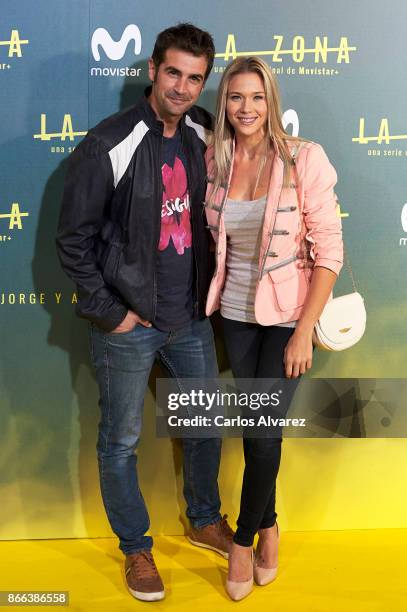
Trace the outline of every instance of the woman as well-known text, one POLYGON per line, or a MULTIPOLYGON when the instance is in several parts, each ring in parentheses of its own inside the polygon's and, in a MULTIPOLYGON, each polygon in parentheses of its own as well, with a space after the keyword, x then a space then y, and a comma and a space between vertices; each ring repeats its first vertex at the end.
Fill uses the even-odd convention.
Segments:
MULTIPOLYGON (((267 64, 257 57, 241 57, 232 62, 224 72, 219 89, 214 140, 207 152, 208 188, 205 205, 208 223, 216 243, 216 267, 208 295, 207 315, 220 308, 224 329, 225 342, 233 374, 237 378, 297 378, 312 366, 312 330, 329 298, 342 264, 341 224, 336 212, 334 189, 336 174, 320 145, 287 135, 282 125, 278 87, 267 64)), ((254 439, 243 437, 245 464, 238 526, 229 558, 229 568, 226 589, 232 599, 240 600, 252 590, 253 580, 262 585, 272 582, 277 572, 278 536, 275 508, 275 488, 281 453, 281 437, 254 439), (253 539, 257 532, 260 536, 253 560, 253 539)))

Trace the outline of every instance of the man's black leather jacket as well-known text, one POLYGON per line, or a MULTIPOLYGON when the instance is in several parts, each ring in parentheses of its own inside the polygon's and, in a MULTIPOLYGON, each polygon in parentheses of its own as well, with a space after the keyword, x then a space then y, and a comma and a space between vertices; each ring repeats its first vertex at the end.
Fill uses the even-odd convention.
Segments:
MULTIPOLYGON (((78 300, 77 313, 107 331, 113 330, 125 317, 129 308, 144 319, 154 320, 156 305, 156 258, 160 234, 162 195, 161 154, 163 123, 157 119, 146 97, 142 97, 138 104, 106 119, 91 130, 71 155, 66 179, 57 237, 57 248, 62 267, 77 286, 78 300)), ((187 164, 186 168, 191 206, 192 244, 195 263, 195 317, 204 318, 204 307, 213 268, 209 250, 210 235, 206 227, 203 203, 206 185, 206 171, 204 157, 208 137, 212 129, 212 116, 202 108, 194 106, 180 120, 181 138, 187 164)))

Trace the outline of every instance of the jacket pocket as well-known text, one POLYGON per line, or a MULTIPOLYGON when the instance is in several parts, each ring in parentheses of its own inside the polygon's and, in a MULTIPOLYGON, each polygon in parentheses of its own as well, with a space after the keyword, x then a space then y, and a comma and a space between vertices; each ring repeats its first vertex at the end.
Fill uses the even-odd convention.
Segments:
POLYGON ((272 284, 272 288, 275 292, 277 302, 281 311, 293 310, 303 305, 305 301, 308 292, 312 270, 308 269, 298 269, 297 262, 293 261, 285 266, 280 267, 273 270, 268 273, 269 282, 272 284))

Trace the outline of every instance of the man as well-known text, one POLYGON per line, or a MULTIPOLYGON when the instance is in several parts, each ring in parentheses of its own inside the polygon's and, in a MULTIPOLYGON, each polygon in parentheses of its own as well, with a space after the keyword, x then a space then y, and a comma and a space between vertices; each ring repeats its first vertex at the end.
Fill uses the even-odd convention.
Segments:
MULTIPOLYGON (((164 598, 164 588, 151 552, 152 538, 145 535, 149 527, 149 516, 138 484, 135 451, 140 436, 144 396, 153 362, 157 356, 176 379, 216 377, 218 372, 212 330, 204 308, 212 270, 209 257, 209 239, 202 212, 206 174, 204 154, 213 119, 206 111, 195 105, 213 65, 214 45, 210 35, 189 24, 181 24, 159 33, 149 65, 149 76, 153 84, 136 106, 107 118, 90 131, 71 156, 66 182, 57 240, 58 251, 63 268, 78 286, 78 315, 90 320, 92 356, 100 392, 101 419, 97 447, 102 497, 111 527, 120 539, 120 548, 126 556, 125 564, 128 589, 138 600, 151 601, 164 598)), ((184 439, 184 491, 191 528, 188 539, 196 545, 214 549, 227 558, 233 533, 221 511, 217 482, 221 445, 220 439, 184 439)))

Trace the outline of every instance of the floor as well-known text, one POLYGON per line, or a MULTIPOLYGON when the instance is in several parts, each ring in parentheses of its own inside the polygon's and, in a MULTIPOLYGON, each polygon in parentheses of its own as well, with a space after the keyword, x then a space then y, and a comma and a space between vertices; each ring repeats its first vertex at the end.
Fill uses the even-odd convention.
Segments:
MULTIPOLYGON (((152 607, 158 610, 184 612, 213 612, 232 610, 236 606, 242 611, 271 610, 277 612, 407 612, 407 530, 382 530, 298 532, 282 533, 280 549, 280 572, 275 582, 265 587, 256 587, 248 598, 238 603, 231 602, 224 593, 223 584, 226 576, 227 562, 215 553, 191 546, 182 536, 155 537, 155 558, 166 587, 166 599, 160 602, 144 603, 135 600, 126 590, 122 565, 122 556, 115 539, 109 539, 5 541, 0 543, 0 590, 70 591, 69 611, 101 610, 112 611, 145 609, 152 607)), ((31 609, 14 605, 14 609, 31 609)))

